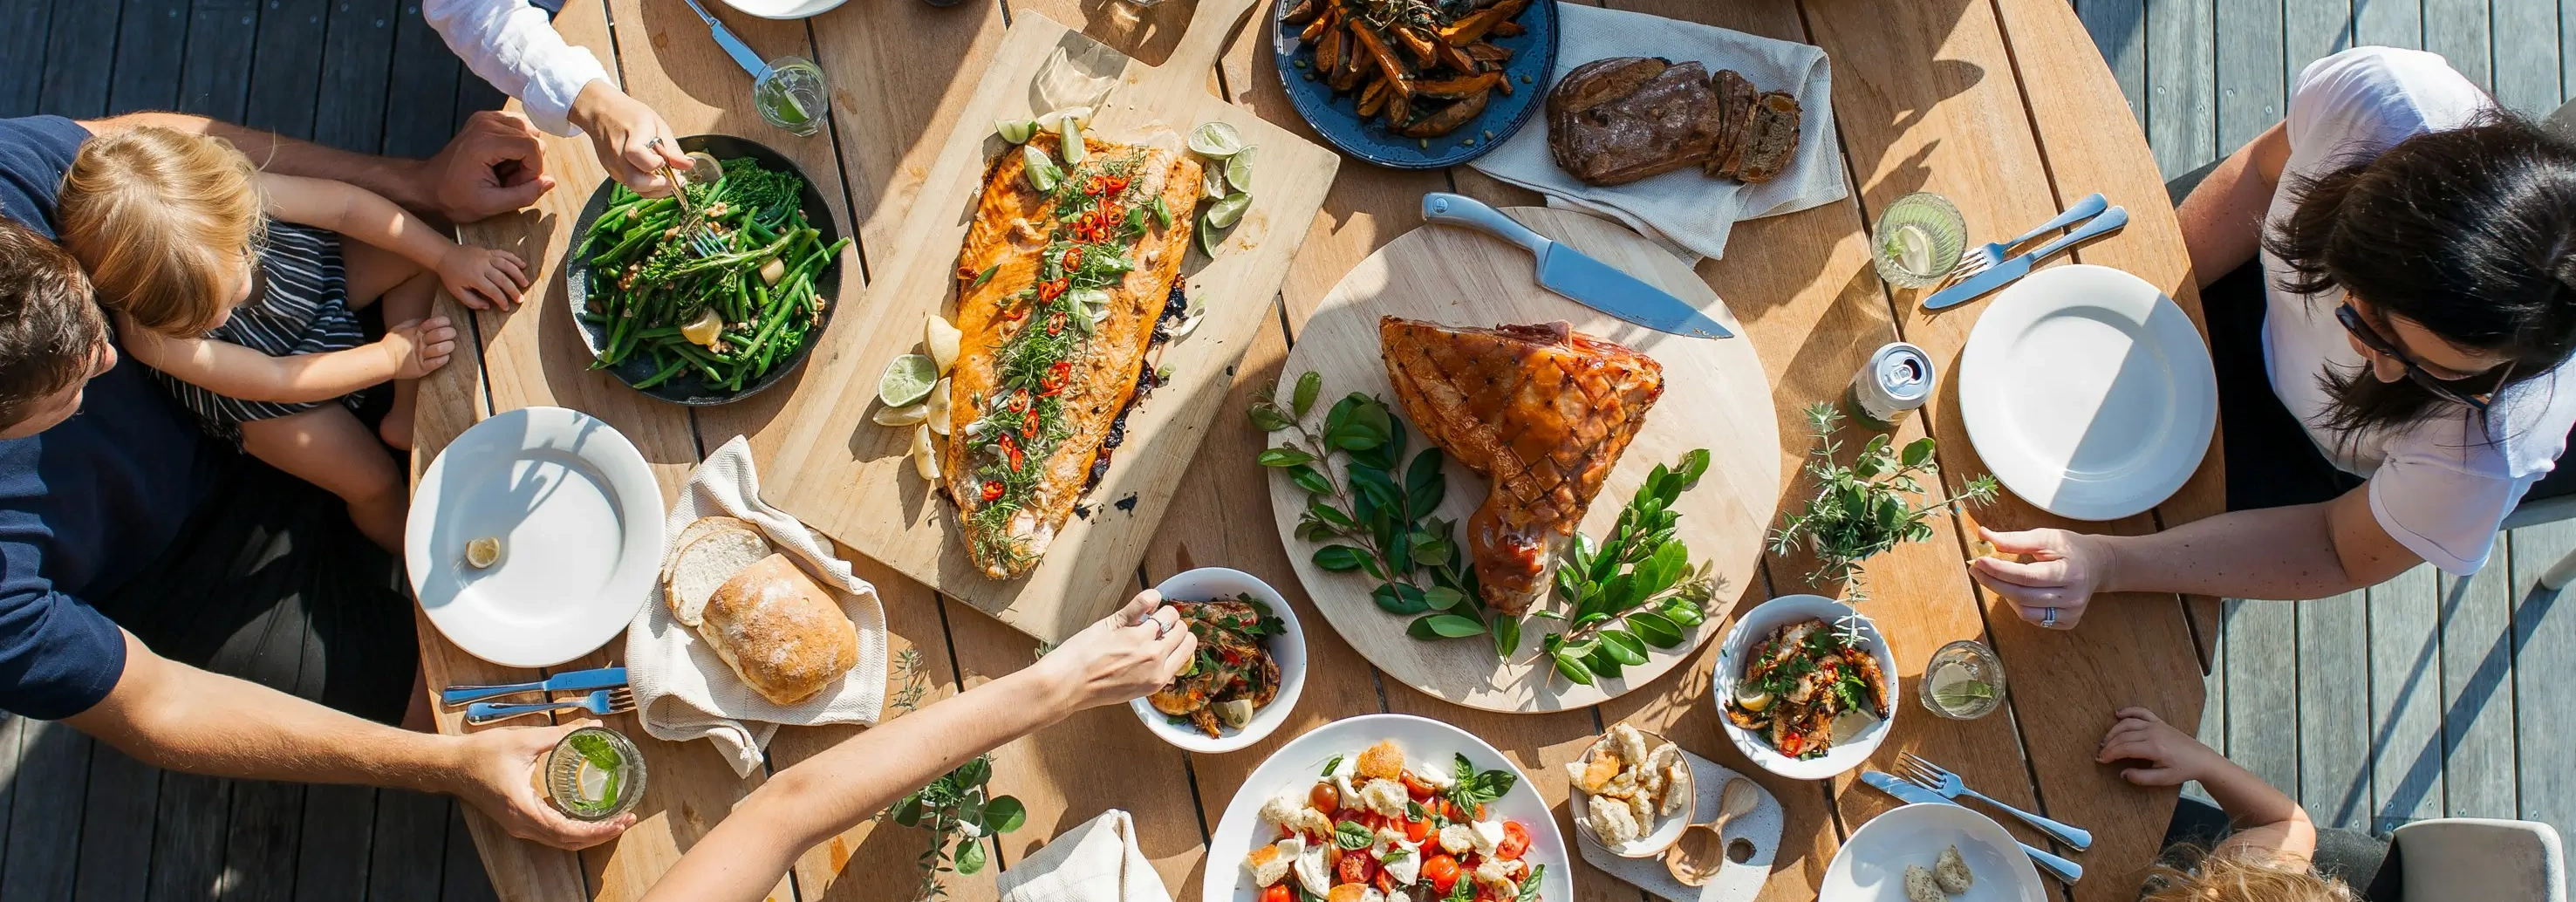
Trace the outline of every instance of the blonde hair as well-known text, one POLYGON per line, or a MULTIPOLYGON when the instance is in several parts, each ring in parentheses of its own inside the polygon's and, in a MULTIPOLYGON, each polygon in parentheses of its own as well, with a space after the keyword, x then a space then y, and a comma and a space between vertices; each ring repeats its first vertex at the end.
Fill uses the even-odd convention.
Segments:
POLYGON ((2342 880, 2318 875, 2302 864, 2276 863, 2252 854, 2196 853, 2184 855, 2188 868, 2159 863, 2152 870, 2140 902, 2359 902, 2360 896, 2342 880))
POLYGON ((238 286, 232 279, 263 238, 266 218, 258 171, 249 159, 226 140, 156 127, 142 127, 86 140, 65 177, 57 206, 63 243, 89 273, 100 304, 129 316, 138 326, 165 335, 193 337, 212 329, 232 306, 238 286))

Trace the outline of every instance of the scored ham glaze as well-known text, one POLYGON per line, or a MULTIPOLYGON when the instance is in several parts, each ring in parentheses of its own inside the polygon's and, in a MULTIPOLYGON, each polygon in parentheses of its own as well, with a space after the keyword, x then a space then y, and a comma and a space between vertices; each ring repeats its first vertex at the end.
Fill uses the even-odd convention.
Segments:
POLYGON ((942 462, 973 561, 991 579, 1014 578, 1035 566, 1083 493, 1104 441, 1138 386, 1147 349, 1192 236, 1192 214, 1201 186, 1201 165, 1173 149, 1085 139, 1082 163, 1064 165, 1058 136, 1042 133, 1029 142, 1059 161, 1062 179, 1047 192, 1034 188, 1020 150, 1005 151, 989 170, 959 261, 960 294, 955 322, 962 334, 950 395, 952 429, 942 462))

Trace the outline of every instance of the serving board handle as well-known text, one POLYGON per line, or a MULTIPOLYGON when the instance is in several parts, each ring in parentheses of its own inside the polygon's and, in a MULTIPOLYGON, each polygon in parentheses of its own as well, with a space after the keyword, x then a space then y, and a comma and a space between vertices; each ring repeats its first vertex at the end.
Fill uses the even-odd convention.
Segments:
POLYGON ((1207 70, 1215 65, 1233 32, 1233 27, 1258 0, 1198 0, 1182 38, 1168 59, 1155 70, 1163 78, 1186 78, 1196 83, 1204 83, 1207 70))

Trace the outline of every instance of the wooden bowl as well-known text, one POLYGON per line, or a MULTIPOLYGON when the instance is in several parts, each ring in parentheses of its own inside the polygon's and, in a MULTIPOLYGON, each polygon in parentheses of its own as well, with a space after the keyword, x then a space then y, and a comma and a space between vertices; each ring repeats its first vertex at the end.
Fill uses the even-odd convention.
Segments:
MULTIPOLYGON (((1569 806, 1581 840, 1623 858, 1644 859, 1660 856, 1679 839, 1695 813, 1697 797, 1694 774, 1685 762, 1680 782, 1666 791, 1682 793, 1690 802, 1670 814, 1659 813, 1640 838, 1624 843, 1614 844, 1603 841, 1592 826, 1589 813, 1589 795, 1578 786, 1569 785, 1569 806)), ((1640 729, 1639 733, 1646 738, 1649 751, 1670 741, 1659 733, 1640 729)), ((1605 733, 1595 737, 1593 744, 1578 761, 1588 763, 1605 733)))

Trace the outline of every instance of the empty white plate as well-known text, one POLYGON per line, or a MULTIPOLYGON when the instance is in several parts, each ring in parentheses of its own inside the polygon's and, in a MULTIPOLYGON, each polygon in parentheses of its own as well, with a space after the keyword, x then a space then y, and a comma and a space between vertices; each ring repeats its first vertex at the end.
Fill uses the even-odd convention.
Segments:
POLYGON ((1932 869, 1945 848, 1956 844, 1974 879, 1968 892, 1948 898, 1948 902, 2043 902, 2047 897, 2034 865, 2006 830, 1986 815, 1954 804, 1909 804, 1878 815, 1853 833, 1834 857, 1819 887, 1820 902, 1905 902, 1904 872, 1909 864, 1932 869))
POLYGON ((814 16, 839 6, 847 0, 723 0, 727 5, 737 10, 754 16, 771 19, 799 19, 814 16))
POLYGON ((2014 494, 2051 513, 2079 520, 2114 520, 2147 510, 2170 496, 2195 472, 2209 447, 2218 414, 2212 359, 2197 329, 2175 303, 2139 277, 2103 266, 2067 265, 2040 270, 2002 291, 1978 320, 1962 352, 1957 377, 1961 413, 1972 443, 1983 462, 2014 494))
POLYGON ((410 583, 432 624, 460 649, 496 664, 532 668, 561 663, 589 653, 621 634, 646 599, 658 573, 664 538, 662 496, 652 473, 633 444, 602 420, 565 408, 533 407, 503 412, 469 428, 432 461, 417 488, 408 517, 405 554, 410 583), (489 568, 474 568, 465 560, 467 543, 484 536, 501 540, 500 558, 489 568))

